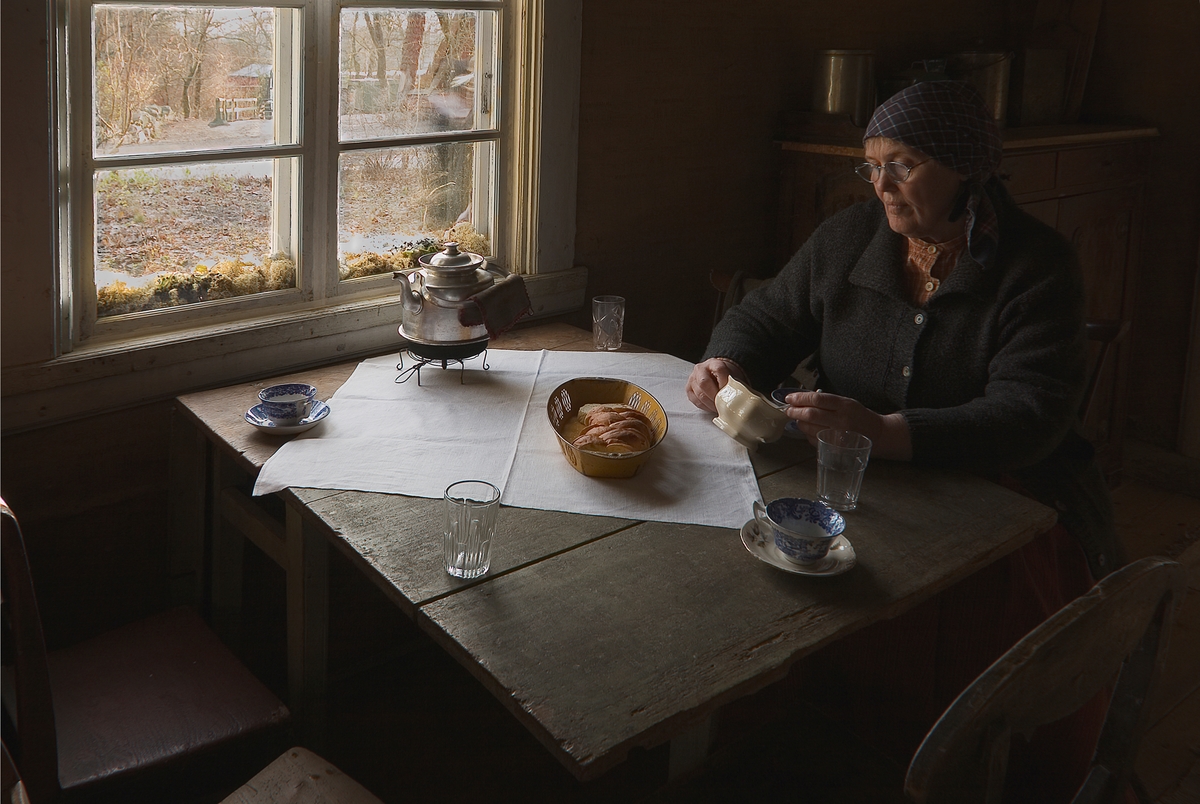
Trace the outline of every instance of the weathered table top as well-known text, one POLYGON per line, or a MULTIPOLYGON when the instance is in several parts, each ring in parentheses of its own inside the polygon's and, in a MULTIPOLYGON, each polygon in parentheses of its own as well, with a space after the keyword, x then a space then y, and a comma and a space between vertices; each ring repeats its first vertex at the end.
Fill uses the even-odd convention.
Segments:
MULTIPOLYGON (((893 617, 1029 541, 1054 525, 1054 511, 978 477, 876 460, 868 468, 859 509, 848 514, 846 534, 857 554, 857 567, 837 577, 806 577, 783 572, 749 556, 735 530, 502 507, 490 573, 471 582, 451 578, 442 569, 440 500, 348 491, 293 489, 286 491, 335 546, 503 702, 565 766, 582 779, 593 778, 623 760, 632 747, 657 745, 686 731, 726 703, 780 679, 796 660, 870 623, 893 617)), ((263 382, 180 397, 180 403, 210 437, 255 472, 284 439, 262 435, 241 421, 247 402, 263 382)), ((754 458, 763 498, 815 495, 815 453, 805 442, 786 439, 763 448, 754 458)), ((587 332, 553 324, 521 331, 494 346, 506 348, 592 348, 587 332)), ((302 374, 327 397, 352 373, 353 363, 302 374)))

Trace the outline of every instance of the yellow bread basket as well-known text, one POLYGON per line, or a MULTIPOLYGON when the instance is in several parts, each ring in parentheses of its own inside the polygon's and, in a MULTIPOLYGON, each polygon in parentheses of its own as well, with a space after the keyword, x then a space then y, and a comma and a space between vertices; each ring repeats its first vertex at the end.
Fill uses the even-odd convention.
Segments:
POLYGON ((573 468, 588 477, 609 478, 629 478, 637 474, 667 433, 668 426, 666 413, 659 402, 643 388, 624 380, 608 378, 585 377, 568 380, 557 387, 551 394, 547 403, 547 414, 564 455, 573 468), (638 452, 607 454, 585 451, 574 446, 563 434, 567 424, 576 418, 578 409, 585 404, 623 404, 641 411, 650 419, 654 433, 654 442, 648 449, 638 452))

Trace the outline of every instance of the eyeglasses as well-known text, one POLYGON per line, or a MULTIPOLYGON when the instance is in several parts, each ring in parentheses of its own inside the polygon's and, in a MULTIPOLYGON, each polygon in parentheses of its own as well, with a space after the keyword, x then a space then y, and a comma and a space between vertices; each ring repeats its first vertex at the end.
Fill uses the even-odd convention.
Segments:
POLYGON ((900 162, 893 161, 880 165, 868 163, 862 163, 855 168, 855 173, 864 181, 873 184, 881 171, 886 172, 887 176, 895 183, 902 183, 908 180, 912 171, 917 167, 931 161, 931 157, 910 166, 900 162))

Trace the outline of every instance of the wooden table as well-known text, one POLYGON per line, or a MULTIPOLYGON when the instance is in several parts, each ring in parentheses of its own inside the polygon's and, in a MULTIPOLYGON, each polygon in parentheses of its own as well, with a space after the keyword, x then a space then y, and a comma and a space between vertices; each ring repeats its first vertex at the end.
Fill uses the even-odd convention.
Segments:
MULTIPOLYGON (((230 532, 229 523, 255 541, 287 570, 289 694, 303 721, 319 729, 325 670, 326 544, 339 550, 427 633, 475 675, 579 779, 592 779, 622 761, 631 748, 671 742, 671 771, 680 773, 702 760, 708 746, 711 717, 721 706, 782 678, 796 660, 866 625, 899 614, 1048 530, 1056 520, 1053 510, 977 477, 876 460, 867 471, 859 509, 847 515, 847 535, 856 549, 859 564, 844 576, 816 578, 788 574, 750 557, 735 530, 502 507, 490 573, 471 582, 452 578, 442 570, 441 500, 351 491, 289 489, 280 493, 286 513, 280 524, 249 496, 247 482, 285 439, 263 435, 241 421, 248 402, 267 381, 179 397, 179 406, 211 445, 214 625, 227 634, 236 628, 240 583, 240 537, 230 532)), ((815 495, 815 456, 806 442, 787 439, 761 449, 753 459, 763 498, 815 495)), ((502 348, 591 349, 588 332, 552 324, 520 331, 493 345, 502 348)), ((355 362, 294 375, 314 384, 325 399, 351 375, 355 362)))

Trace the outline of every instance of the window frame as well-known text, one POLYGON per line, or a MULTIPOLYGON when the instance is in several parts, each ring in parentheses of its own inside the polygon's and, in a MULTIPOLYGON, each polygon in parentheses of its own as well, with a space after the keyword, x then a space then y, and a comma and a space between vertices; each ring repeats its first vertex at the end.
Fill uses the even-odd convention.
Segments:
MULTIPOLYGON (((211 319, 201 326, 181 326, 110 341, 70 342, 70 284, 61 281, 56 261, 35 259, 21 270, 23 299, 19 317, 5 321, 5 332, 21 331, 20 347, 6 347, 3 374, 6 432, 172 397, 191 390, 277 374, 398 349, 401 314, 398 292, 375 298, 347 298, 320 308, 311 303, 266 311, 236 320, 211 319), (40 340, 24 334, 35 330, 49 334, 40 340)), ((504 115, 515 131, 499 182, 500 208, 506 231, 523 232, 498 258, 503 267, 524 273, 536 318, 570 312, 583 307, 588 270, 574 264, 580 43, 582 28, 582 0, 509 0, 514 4, 504 17, 501 91, 507 99, 504 115), (517 69, 525 70, 526 91, 519 92, 517 69)), ((46 0, 49 65, 45 101, 51 146, 45 166, 58 190, 52 224, 52 256, 63 257, 74 233, 64 209, 67 166, 58 159, 65 136, 65 99, 51 89, 66 77, 59 71, 66 54, 66 22, 75 0, 46 0)), ((41 90, 35 82, 25 89, 36 106, 41 90)), ((36 255, 36 245, 24 250, 36 255)))
MULTIPOLYGON (((490 12, 502 27, 511 5, 500 0, 264 0, 261 5, 283 11, 275 27, 274 61, 277 104, 275 142, 239 147, 216 146, 202 151, 138 152, 123 155, 93 154, 94 59, 91 37, 92 9, 98 5, 140 7, 149 2, 163 8, 254 6, 256 0, 79 0, 73 3, 67 38, 75 34, 80 46, 67 49, 68 98, 68 142, 75 159, 67 159, 68 188, 78 188, 73 197, 67 193, 69 228, 76 233, 66 244, 68 257, 60 262, 61 282, 70 288, 70 313, 62 341, 77 346, 92 341, 102 343, 222 321, 235 322, 266 311, 293 309, 308 302, 314 309, 357 297, 386 295, 394 289, 390 274, 341 282, 338 277, 338 188, 340 156, 353 152, 445 142, 487 142, 494 160, 485 173, 495 176, 510 154, 503 143, 513 132, 492 128, 342 140, 339 131, 341 16, 344 9, 439 9, 490 12), (273 163, 273 223, 271 251, 283 250, 296 264, 296 282, 293 288, 98 319, 96 310, 94 180, 96 171, 269 160, 273 163), (317 69, 321 65, 337 65, 332 71, 317 69)), ((501 32, 488 25, 481 36, 492 40, 482 51, 490 54, 501 32)), ((496 198, 478 198, 479 206, 497 207, 496 198)), ((489 179, 484 191, 491 197, 498 189, 489 179)), ((503 245, 492 254, 503 264, 503 245)), ((497 107, 502 106, 501 92, 497 92, 497 107)))

